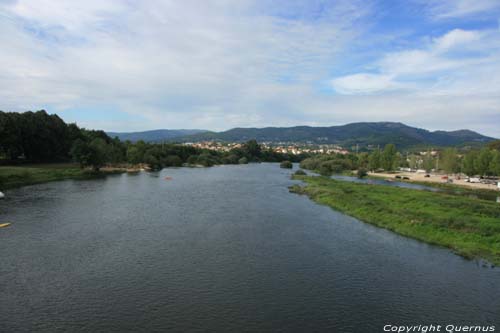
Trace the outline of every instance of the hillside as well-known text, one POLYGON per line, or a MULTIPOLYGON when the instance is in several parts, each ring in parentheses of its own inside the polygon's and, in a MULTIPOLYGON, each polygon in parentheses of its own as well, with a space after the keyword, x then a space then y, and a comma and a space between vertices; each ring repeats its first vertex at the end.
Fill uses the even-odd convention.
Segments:
POLYGON ((494 139, 469 130, 445 131, 430 131, 405 125, 401 123, 391 122, 363 122, 361 123, 353 123, 340 126, 322 127, 299 126, 293 127, 235 128, 221 132, 214 132, 198 130, 158 130, 142 132, 124 133, 107 133, 112 137, 117 136, 122 140, 136 141, 141 140, 152 142, 166 141, 179 142, 219 141, 232 142, 243 142, 252 139, 262 142, 287 143, 291 142, 321 144, 338 144, 346 147, 358 144, 361 147, 371 145, 378 145, 382 146, 388 143, 394 143, 400 148, 405 148, 419 146, 448 146, 481 145, 494 139))
POLYGON ((405 125, 401 123, 387 122, 366 122, 362 123, 353 123, 341 126, 323 127, 317 127, 301 126, 285 128, 272 127, 262 128, 236 128, 221 132, 208 132, 177 138, 180 141, 195 141, 214 140, 238 142, 254 139, 260 142, 305 142, 319 144, 323 143, 338 144, 345 146, 349 146, 357 144, 361 146, 374 145, 384 145, 388 143, 394 143, 400 148, 416 146, 448 146, 481 145, 494 139, 469 130, 445 131, 430 131, 405 125))
POLYGON ((154 130, 138 132, 106 132, 111 137, 117 137, 121 140, 124 141, 128 140, 134 142, 141 140, 148 142, 153 142, 170 140, 181 137, 192 135, 199 133, 206 132, 205 130, 187 129, 172 130, 164 129, 160 129, 158 130, 154 130))

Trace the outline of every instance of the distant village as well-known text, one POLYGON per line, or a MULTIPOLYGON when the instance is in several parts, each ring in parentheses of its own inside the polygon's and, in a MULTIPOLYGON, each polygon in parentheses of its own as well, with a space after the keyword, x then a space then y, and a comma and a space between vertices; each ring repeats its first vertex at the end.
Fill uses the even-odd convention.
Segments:
MULTIPOLYGON (((278 153, 297 155, 304 154, 340 154, 344 155, 349 153, 349 150, 345 149, 338 145, 328 144, 317 145, 307 144, 291 144, 279 143, 263 142, 260 143, 263 148, 271 150, 278 153)), ((201 149, 213 150, 214 151, 228 152, 234 149, 242 147, 243 143, 227 143, 215 141, 204 141, 202 142, 194 142, 183 143, 186 145, 201 149)))

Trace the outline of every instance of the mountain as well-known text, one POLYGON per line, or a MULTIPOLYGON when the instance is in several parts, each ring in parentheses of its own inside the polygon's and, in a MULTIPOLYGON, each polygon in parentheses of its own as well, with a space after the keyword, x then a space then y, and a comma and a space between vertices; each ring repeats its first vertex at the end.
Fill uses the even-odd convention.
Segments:
POLYGON ((405 125, 401 123, 391 122, 360 122, 340 126, 320 127, 301 126, 284 128, 277 127, 255 128, 236 128, 221 132, 205 132, 176 138, 175 141, 190 142, 213 140, 232 142, 241 142, 254 139, 260 142, 295 142, 321 144, 337 144, 347 147, 357 144, 361 147, 371 145, 378 145, 382 146, 388 143, 394 143, 400 148, 405 148, 417 146, 451 146, 480 145, 495 139, 469 130, 445 131, 430 131, 405 125))
POLYGON ((141 140, 148 142, 166 141, 171 140, 178 138, 196 134, 204 132, 208 132, 206 130, 188 129, 171 130, 165 129, 161 129, 157 130, 154 130, 138 132, 106 132, 111 137, 117 137, 121 140, 124 141, 128 140, 134 142, 141 140))

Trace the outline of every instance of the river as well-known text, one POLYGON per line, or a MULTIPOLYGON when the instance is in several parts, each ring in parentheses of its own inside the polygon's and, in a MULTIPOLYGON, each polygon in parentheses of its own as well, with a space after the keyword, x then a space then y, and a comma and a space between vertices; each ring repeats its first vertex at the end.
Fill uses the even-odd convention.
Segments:
POLYGON ((500 325, 500 269, 484 267, 480 261, 465 260, 445 249, 425 244, 364 223, 288 191, 291 171, 279 168, 278 164, 253 164, 241 166, 165 169, 158 173, 123 174, 95 180, 55 182, 6 191, 6 199, 0 202, 0 222, 12 222, 11 226, 0 230, 0 332, 35 331, 50 332, 197 331, 260 332, 269 331, 380 332, 385 324, 443 324, 500 325))

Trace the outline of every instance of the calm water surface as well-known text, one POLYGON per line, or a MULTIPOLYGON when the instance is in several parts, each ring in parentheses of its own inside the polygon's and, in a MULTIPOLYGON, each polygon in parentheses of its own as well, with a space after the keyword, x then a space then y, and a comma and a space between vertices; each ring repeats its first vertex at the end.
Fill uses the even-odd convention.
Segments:
POLYGON ((202 169, 166 169, 157 174, 120 175, 92 181, 64 181, 6 191, 7 199, 0 202, 0 222, 12 222, 12 226, 0 230, 0 332, 32 331, 109 332, 138 331, 299 331, 380 332, 384 324, 453 324, 500 325, 500 269, 483 267, 480 262, 465 260, 444 249, 424 244, 360 222, 288 191, 290 171, 281 169, 275 164, 225 166, 202 169))

